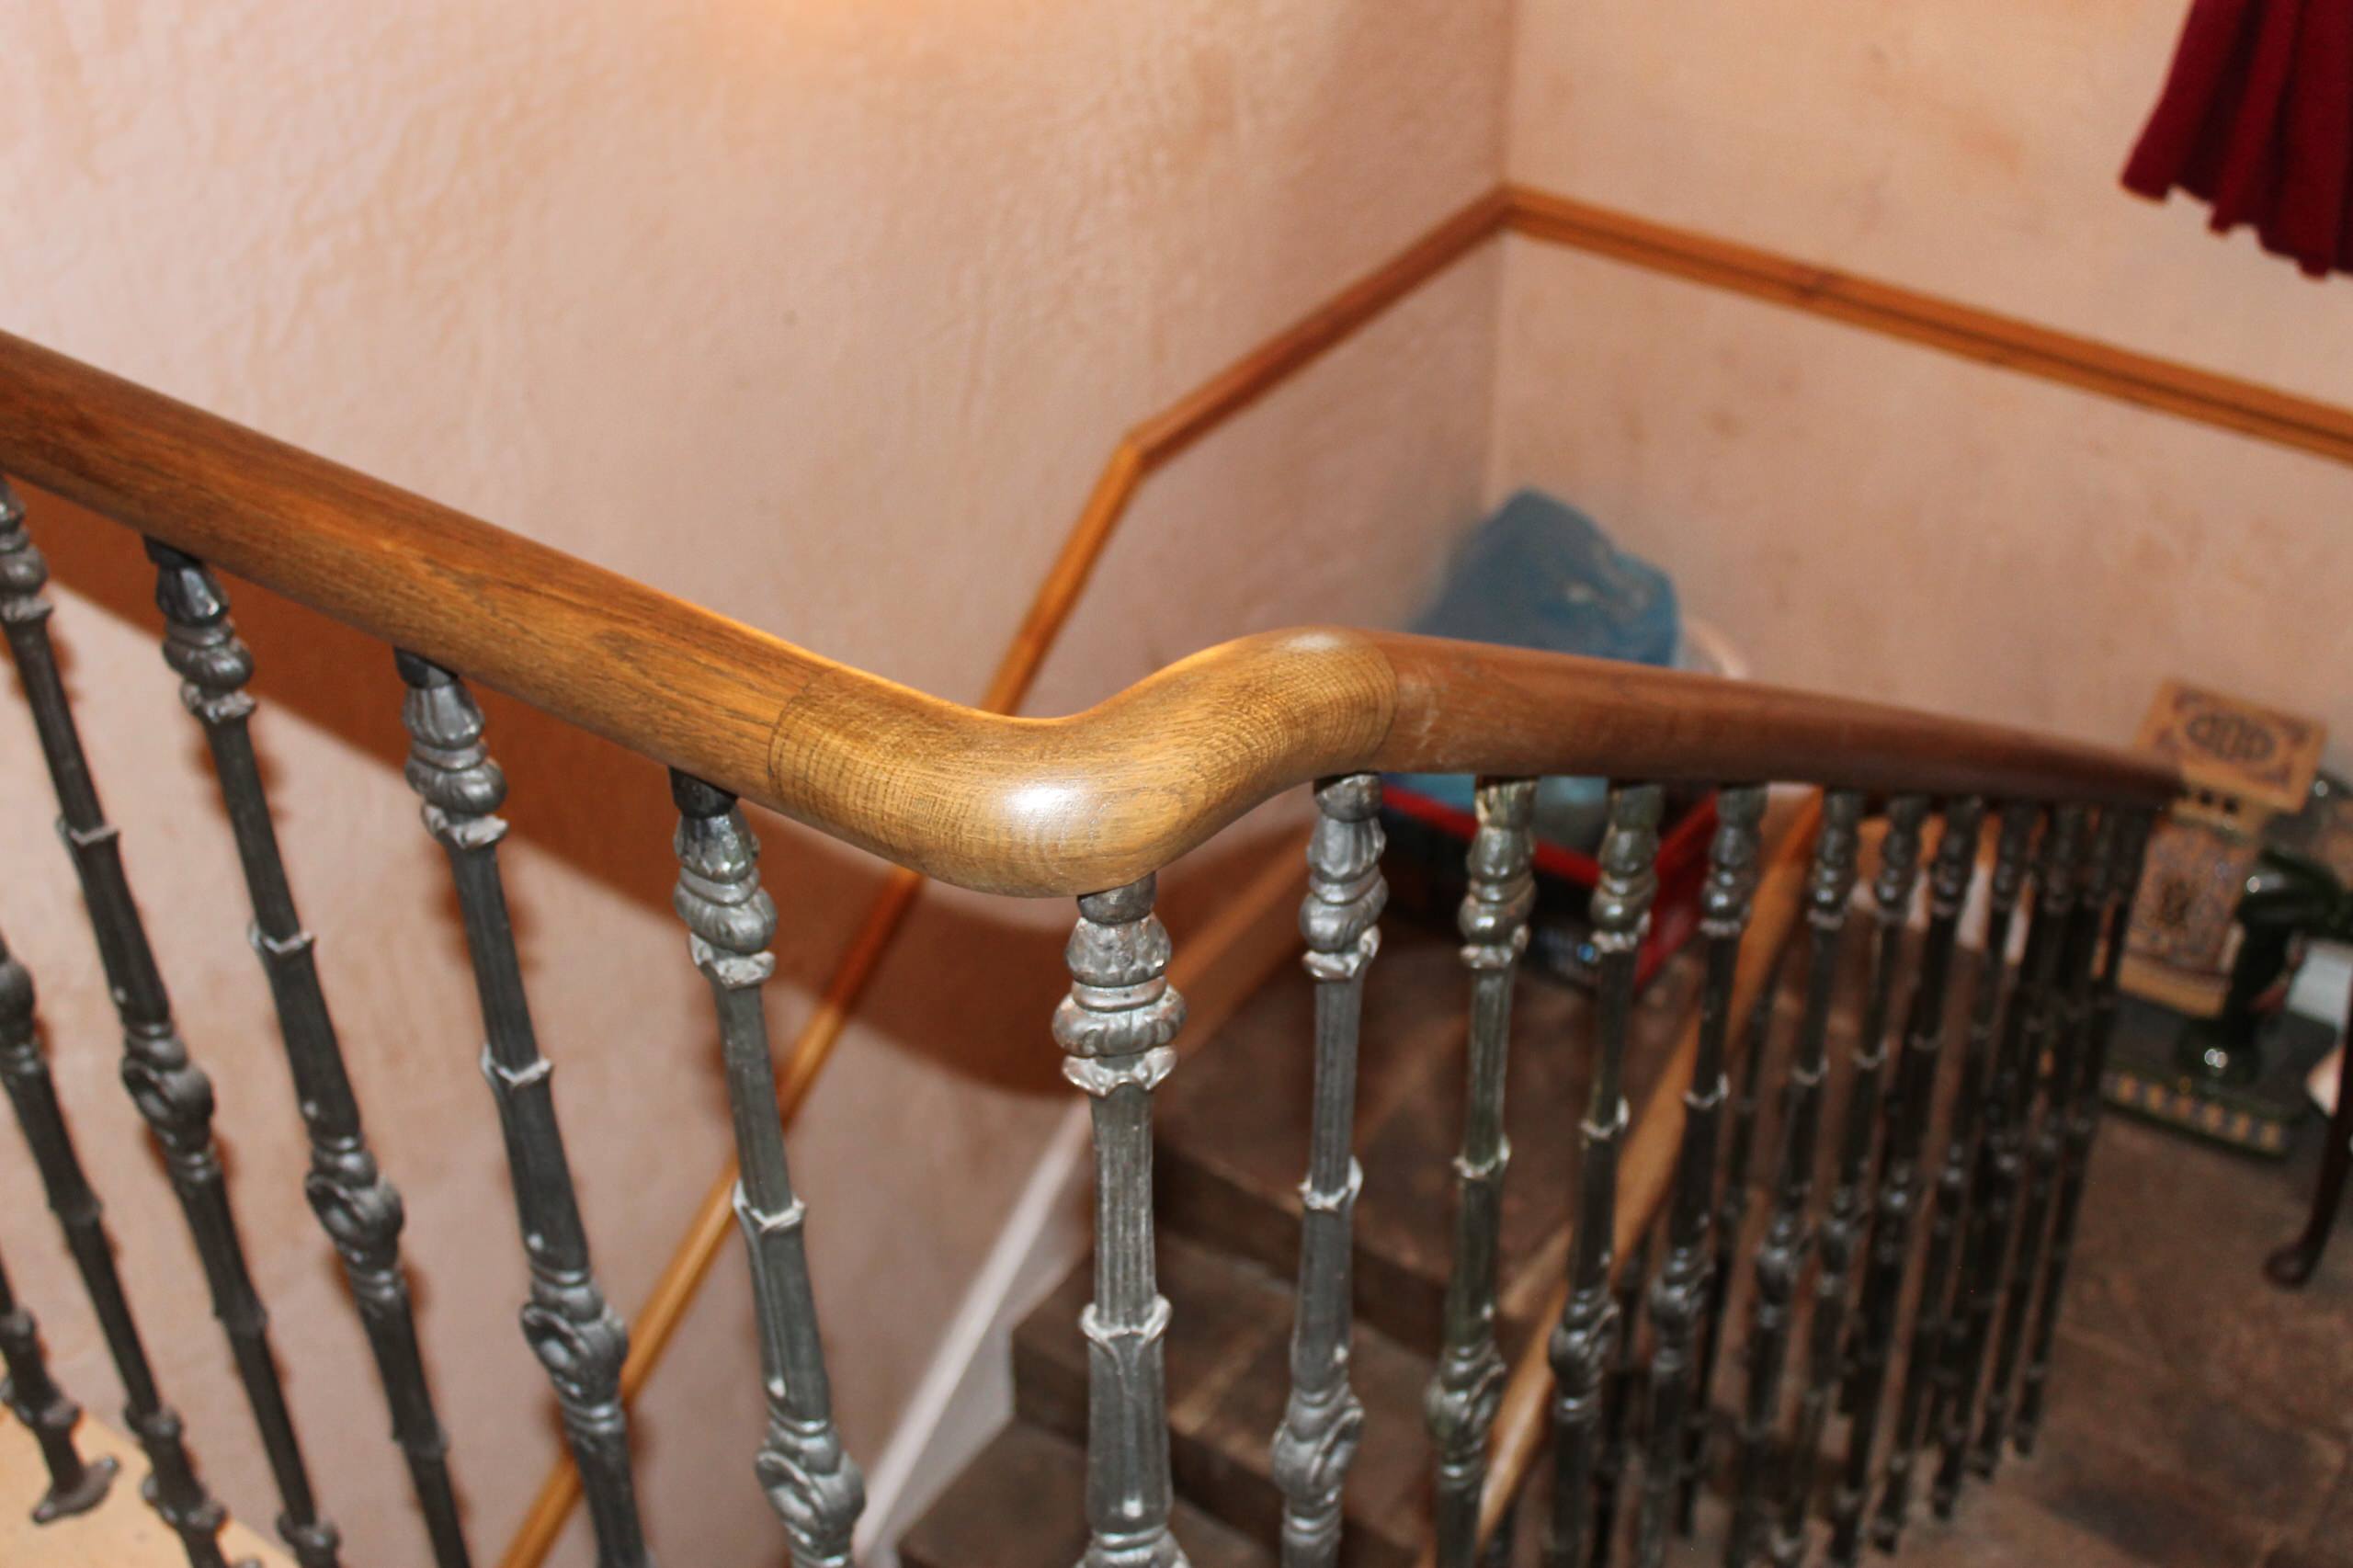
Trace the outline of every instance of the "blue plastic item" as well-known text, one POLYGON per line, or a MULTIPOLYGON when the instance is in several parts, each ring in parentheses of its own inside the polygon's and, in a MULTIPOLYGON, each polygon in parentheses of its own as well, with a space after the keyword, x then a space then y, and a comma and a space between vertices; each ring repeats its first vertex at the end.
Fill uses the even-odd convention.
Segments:
MULTIPOLYGON (((1453 562, 1435 603, 1411 627, 1425 634, 1666 666, 1673 664, 1679 638, 1679 617, 1673 582, 1660 568, 1619 550, 1591 518, 1541 492, 1523 489, 1475 530, 1453 562)), ((1597 842, 1606 807, 1606 780, 1559 777, 1540 783, 1535 804, 1535 831, 1545 840, 1587 850, 1597 842)), ((1464 812, 1473 805, 1473 780, 1467 776, 1397 775, 1395 782, 1464 812)))

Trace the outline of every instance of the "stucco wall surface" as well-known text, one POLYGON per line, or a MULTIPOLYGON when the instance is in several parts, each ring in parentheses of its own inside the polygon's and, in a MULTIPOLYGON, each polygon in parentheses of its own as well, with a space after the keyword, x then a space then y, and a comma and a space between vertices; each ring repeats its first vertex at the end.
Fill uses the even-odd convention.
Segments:
MULTIPOLYGON (((1494 181, 1501 153, 1505 0, 1251 4, 779 0, 330 6, 15 0, 0 17, 1 325, 895 679, 972 699, 1118 434, 1494 181)), ((558 1443, 542 1376, 515 1333, 525 1281, 447 875, 399 778, 398 684, 383 650, 249 590, 236 608, 259 657, 257 739, 377 1148, 405 1197, 424 1334, 479 1556, 494 1554, 558 1443)), ((1470 262, 1152 483, 1040 685, 1034 712, 1078 706, 1206 642, 1276 624, 1403 615, 1481 502, 1499 257, 1470 262)), ((359 1562, 425 1560, 336 1266, 299 1196, 303 1148, 201 743, 155 653, 145 563, 121 531, 34 495, 34 526, 62 580, 55 624, 92 754, 193 1049, 214 1074, 237 1204, 323 1494, 359 1562)), ((792 1138, 847 1434, 872 1460, 1067 1095, 1046 1032, 1068 909, 942 896, 920 912, 792 1138)), ((670 814, 657 769, 493 699, 490 738, 513 783, 506 864, 522 950, 602 1278, 624 1310, 636 1304, 727 1148, 708 1006, 668 909, 670 814)), ((21 711, 0 747, 0 922, 41 982, 50 1046, 170 1395, 184 1409, 206 1474, 247 1519, 277 1512, 167 1188, 114 1076, 114 1034, 21 711)), ((772 1561, 782 1538, 748 1470, 760 1416, 745 1283, 732 1247, 638 1421, 647 1519, 665 1562, 772 1561)), ((880 872, 852 852, 764 821, 782 929, 770 1004, 779 1038, 801 1023, 880 872)), ((96 1409, 120 1402, 13 1135, 0 1138, 6 1254, 73 1388, 96 1409)), ((1260 820, 1169 880, 1178 934, 1264 847, 1260 820)))
MULTIPOLYGON (((2353 643, 2328 599, 2353 577, 2353 476, 2344 467, 1593 258, 1514 241, 1507 250, 1490 492, 1539 483, 1587 507, 1625 541, 1672 569, 1694 610, 1722 625, 1763 676, 2128 742, 2160 677, 2176 673, 2328 719, 2337 764, 2353 763, 2353 705, 2338 678, 2353 643)), ((2341 403, 2353 402, 2345 279, 2316 286, 2240 235, 2216 240, 2193 203, 2152 204, 2121 192, 2116 176, 2162 81, 2185 6, 2141 0, 1698 0, 1563 5, 1529 0, 1518 11, 1508 164, 1513 178, 2128 347, 2341 403)))

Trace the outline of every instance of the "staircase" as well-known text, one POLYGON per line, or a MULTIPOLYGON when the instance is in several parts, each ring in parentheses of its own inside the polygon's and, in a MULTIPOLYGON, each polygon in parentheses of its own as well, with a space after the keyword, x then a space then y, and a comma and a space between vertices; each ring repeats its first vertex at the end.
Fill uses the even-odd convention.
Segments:
MULTIPOLYGON (((1283 1411, 1311 1074, 1312 996, 1296 973, 1279 971, 1164 1085, 1155 1150, 1162 1289, 1173 1306, 1166 1371, 1179 1539, 1197 1565, 1272 1564, 1282 1501, 1270 1472, 1270 1439, 1283 1411)), ((1392 918, 1368 982, 1359 1068, 1358 1148, 1365 1183, 1356 1213, 1353 1382, 1366 1407, 1365 1437, 1347 1482, 1341 1562, 1347 1568, 1411 1568, 1429 1541, 1432 1457, 1420 1410, 1439 1340, 1454 1200, 1453 1143, 1464 1099, 1462 971, 1452 934, 1392 918)), ((1086 1346, 1075 1324, 1092 1288, 1085 1261, 1029 1313, 1014 1338, 1016 1417, 912 1527, 899 1547, 904 1568, 996 1568, 1076 1560, 1086 1543, 1083 1527, 1051 1540, 1050 1523, 1080 1518, 1086 1415, 1086 1346)), ((1574 1142, 1555 1134, 1584 1105, 1589 995, 1533 973, 1518 989, 1506 1126, 1513 1152, 1503 1211, 1499 1310, 1507 1356, 1530 1341, 1544 1296, 1565 1268, 1578 1176, 1574 1142)), ((1629 1057, 1628 1099, 1640 1106, 1697 1002, 1702 970, 1695 946, 1665 965, 1638 1000, 1629 1057)), ((1833 1021, 1834 1049, 1842 1051, 1855 1026, 1851 1008, 1833 1021)), ((1730 1365, 1719 1369, 1718 1404, 1738 1393, 1730 1365)), ((1773 1121, 1767 1107, 1756 1147, 1770 1147, 1773 1121)), ((1797 996, 1785 988, 1779 1011, 1793 1019, 1797 996)), ((1533 1562, 1536 1530, 1529 1528, 1518 1547, 1533 1562)))

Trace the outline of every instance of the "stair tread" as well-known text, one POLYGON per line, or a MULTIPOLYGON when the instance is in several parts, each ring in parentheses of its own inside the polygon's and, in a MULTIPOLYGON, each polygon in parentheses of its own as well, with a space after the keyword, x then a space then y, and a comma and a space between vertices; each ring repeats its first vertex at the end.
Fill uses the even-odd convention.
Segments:
MULTIPOLYGON (((1174 1237, 1163 1237, 1159 1247, 1161 1289, 1173 1309, 1165 1352, 1174 1470, 1180 1493, 1256 1540, 1274 1541, 1279 1528, 1280 1497, 1272 1481, 1269 1441, 1281 1416, 1289 1388, 1288 1352, 1294 1293, 1287 1282, 1252 1263, 1174 1237)), ((1361 1323, 1352 1343, 1350 1378, 1369 1417, 1347 1487, 1344 1561, 1368 1565, 1410 1562, 1426 1532, 1429 1504, 1429 1452, 1418 1413, 1431 1362, 1361 1323)), ((1015 1337, 1017 1402, 1021 1416, 1077 1441, 1085 1432, 1087 1362, 1075 1318, 1092 1293, 1090 1267, 1083 1263, 1029 1315, 1015 1337)))
MULTIPOLYGON (((1036 1568, 1036 1564, 1074 1562, 1083 1557, 1088 1535, 1084 1506, 1086 1453, 1078 1443, 1018 1418, 1002 1429, 931 1505, 898 1543, 903 1568, 1036 1568)), ((1172 1529, 1194 1568, 1272 1568, 1276 1554, 1180 1499, 1172 1513, 1172 1529)))
MULTIPOLYGON (((85 1513, 36 1526, 29 1514, 47 1491, 50 1483, 34 1436, 15 1417, 0 1408, 0 1563, 38 1568, 171 1568, 187 1562, 178 1539, 140 1495, 150 1468, 145 1456, 128 1436, 86 1414, 75 1433, 80 1451, 87 1461, 111 1456, 120 1467, 100 1505, 85 1513)), ((232 1519, 220 1537, 223 1553, 233 1562, 253 1558, 264 1568, 291 1568, 291 1559, 244 1526, 232 1519)))
MULTIPOLYGON (((1403 1342, 1433 1353, 1438 1340, 1453 1229, 1453 1160, 1461 1125, 1467 988, 1454 942, 1434 929, 1404 923, 1384 933, 1384 949, 1369 971, 1360 1049, 1357 1143, 1366 1181, 1355 1212, 1358 1312, 1403 1342)), ((1293 973, 1274 977, 1158 1092, 1156 1141, 1164 1229, 1242 1254, 1274 1270, 1293 1267, 1312 1083, 1313 987, 1293 973)), ((1506 1123, 1514 1154, 1502 1214, 1503 1302, 1507 1318, 1531 1311, 1563 1266, 1577 1156, 1574 1140, 1558 1135, 1583 1112, 1590 998, 1570 986, 1530 973, 1517 986, 1506 1123)), ((1639 1000, 1628 1061, 1629 1096, 1641 1103, 1695 1002, 1699 972, 1696 953, 1688 949, 1663 969, 1639 1000)))

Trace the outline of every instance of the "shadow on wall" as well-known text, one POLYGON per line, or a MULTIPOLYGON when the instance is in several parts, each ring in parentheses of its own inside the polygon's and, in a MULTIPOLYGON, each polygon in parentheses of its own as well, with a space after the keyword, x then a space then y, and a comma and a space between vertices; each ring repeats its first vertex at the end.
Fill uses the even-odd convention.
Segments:
MULTIPOLYGON (((956 893, 930 889, 857 1016, 904 1049, 961 1075, 1020 1093, 1065 1094, 1047 1021, 1068 983, 1062 952, 1068 927, 1060 911, 956 893)), ((670 845, 676 820, 660 765, 494 691, 479 688, 492 753, 507 778, 512 835, 666 918, 676 869, 670 845)), ((398 719, 404 688, 382 644, 298 604, 231 577, 232 615, 256 658, 252 687, 263 709, 284 708, 398 774, 406 760, 407 736, 398 719)), ((852 926, 881 885, 883 863, 771 812, 751 808, 763 849, 762 879, 779 905, 778 976, 795 1003, 776 1006, 773 1039, 779 1052, 790 1045, 790 1028, 828 980, 852 926)), ((142 631, 160 635, 152 570, 134 531, 29 487, 22 492, 37 543, 50 562, 52 581, 142 631)), ((1248 879, 1287 832, 1279 824, 1246 825, 1198 852, 1170 881, 1162 912, 1179 935, 1214 910, 1219 892, 1248 879)), ((536 951, 528 930, 545 915, 520 881, 509 888, 522 951, 536 951)), ((463 963, 462 928, 453 892, 426 915, 443 926, 453 961, 463 963)), ((76 701, 160 699, 171 678, 157 659, 155 693, 74 693, 76 701)), ((70 690, 74 687, 71 615, 51 622, 70 690)), ((263 719, 255 734, 269 782, 269 722, 263 719)), ((208 791, 204 808, 229 832, 221 798, 208 791)), ((201 734, 189 724, 186 744, 201 757, 201 734)))

